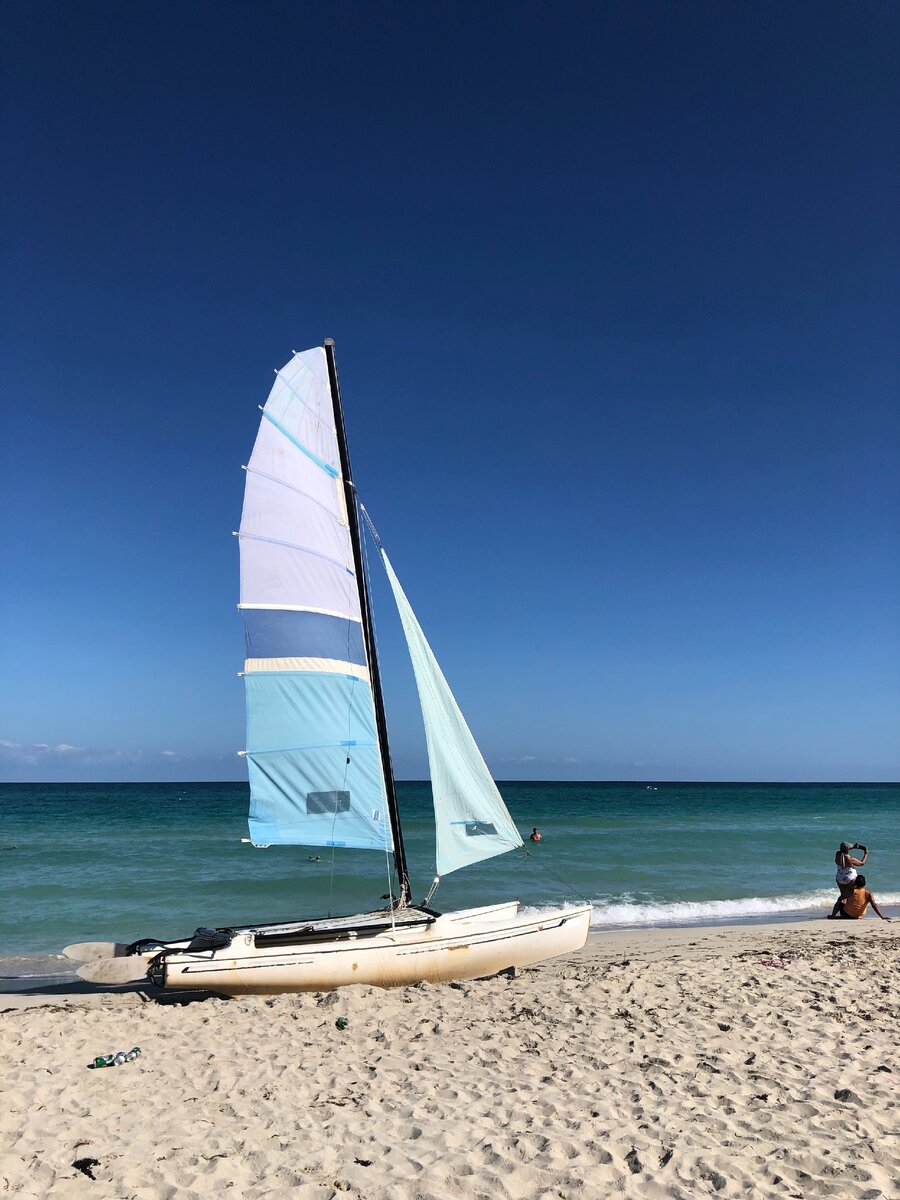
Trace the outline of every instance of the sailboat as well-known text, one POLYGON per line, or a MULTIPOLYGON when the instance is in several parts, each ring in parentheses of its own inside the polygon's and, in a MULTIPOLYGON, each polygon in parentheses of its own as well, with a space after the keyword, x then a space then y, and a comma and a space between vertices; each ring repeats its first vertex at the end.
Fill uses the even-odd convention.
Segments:
POLYGON ((524 845, 372 525, 410 654, 424 722, 434 804, 437 875, 423 903, 413 903, 389 746, 360 522, 361 509, 352 479, 333 342, 295 354, 276 374, 248 466, 240 531, 241 610, 246 644, 247 745, 245 752, 250 784, 249 840, 256 846, 349 847, 391 855, 396 876, 386 907, 357 915, 198 930, 190 937, 173 941, 139 940, 128 944, 88 943, 67 947, 65 953, 82 963, 80 977, 105 984, 147 979, 166 989, 210 989, 227 995, 328 990, 348 984, 386 986, 476 978, 536 963, 583 947, 589 931, 590 905, 523 913, 518 901, 443 913, 431 906, 440 879, 447 874, 524 845))

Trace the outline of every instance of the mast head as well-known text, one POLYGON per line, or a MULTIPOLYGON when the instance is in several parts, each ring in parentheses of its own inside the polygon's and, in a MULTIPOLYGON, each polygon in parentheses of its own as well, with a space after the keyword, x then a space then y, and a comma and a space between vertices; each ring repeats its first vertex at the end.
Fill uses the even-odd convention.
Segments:
POLYGON ((327 347, 334 347, 335 343, 333 338, 324 338, 324 345, 327 347))

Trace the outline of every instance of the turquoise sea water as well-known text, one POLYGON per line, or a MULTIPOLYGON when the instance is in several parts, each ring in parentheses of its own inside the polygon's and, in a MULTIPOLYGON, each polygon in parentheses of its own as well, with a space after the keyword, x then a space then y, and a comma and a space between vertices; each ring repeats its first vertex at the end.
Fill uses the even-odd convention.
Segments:
MULTIPOLYGON (((585 897, 594 903, 594 928, 823 916, 835 897, 833 854, 840 840, 867 843, 871 854, 864 873, 880 901, 900 914, 900 784, 820 784, 506 783, 499 786, 524 836, 538 825, 546 840, 445 878, 433 903, 444 910, 516 897, 532 908, 585 897)), ((385 857, 369 852, 277 847, 260 851, 246 844, 247 784, 188 784, 0 785, 0 977, 72 970, 54 955, 71 941, 184 936, 195 928, 358 911, 378 906, 390 883, 385 857)), ((398 790, 416 899, 422 899, 433 875, 433 834, 428 783, 401 783, 398 790)))

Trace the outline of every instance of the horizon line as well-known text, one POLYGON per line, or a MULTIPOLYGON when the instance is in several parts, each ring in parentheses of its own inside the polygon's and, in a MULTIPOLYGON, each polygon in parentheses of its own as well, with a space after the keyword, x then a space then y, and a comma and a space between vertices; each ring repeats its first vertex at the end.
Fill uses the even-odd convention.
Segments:
MULTIPOLYGON (((668 778, 616 779, 498 779, 493 780, 497 784, 519 784, 540 785, 544 784, 571 785, 585 784, 622 785, 720 786, 899 786, 900 780, 859 780, 855 779, 835 780, 784 780, 701 779, 681 780, 668 778)), ((0 786, 118 786, 155 785, 164 786, 223 785, 241 784, 249 788, 249 781, 240 779, 168 780, 164 779, 148 780, 0 780, 0 786)), ((430 784, 430 778, 395 778, 394 783, 430 784)))

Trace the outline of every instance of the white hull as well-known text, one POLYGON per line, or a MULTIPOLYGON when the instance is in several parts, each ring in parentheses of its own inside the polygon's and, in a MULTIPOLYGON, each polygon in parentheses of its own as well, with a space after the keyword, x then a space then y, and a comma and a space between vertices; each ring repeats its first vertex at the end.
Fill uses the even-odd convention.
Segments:
MULTIPOLYGON (((405 921, 372 934, 362 926, 351 926, 339 937, 317 940, 289 933, 290 927, 265 927, 237 931, 228 946, 212 950, 191 951, 174 946, 161 952, 150 965, 149 978, 168 989, 207 989, 227 995, 322 991, 353 984, 393 987, 424 981, 441 982, 481 977, 515 967, 523 967, 581 948, 586 942, 591 914, 589 906, 522 916, 516 903, 426 917, 417 923, 405 921)), ((83 971, 90 978, 91 963, 83 971)))

